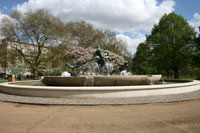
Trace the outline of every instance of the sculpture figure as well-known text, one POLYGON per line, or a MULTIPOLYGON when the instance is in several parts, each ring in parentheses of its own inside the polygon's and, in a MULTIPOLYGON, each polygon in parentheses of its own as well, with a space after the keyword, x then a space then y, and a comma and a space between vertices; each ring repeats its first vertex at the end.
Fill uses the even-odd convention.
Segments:
POLYGON ((65 65, 72 70, 72 74, 70 75, 75 76, 77 76, 76 72, 75 74, 75 69, 79 69, 79 67, 77 66, 75 66, 68 64, 65 65))
POLYGON ((105 60, 109 60, 107 61, 111 62, 111 60, 109 56, 109 51, 101 49, 98 45, 96 51, 97 52, 95 52, 93 57, 90 61, 94 60, 95 59, 99 67, 99 71, 101 71, 98 73, 102 73, 103 67, 105 67, 105 62, 106 64, 105 60))
MULTIPOLYGON (((70 75, 75 76, 84 75, 85 72, 90 75, 90 74, 94 75, 101 74, 106 74, 108 75, 113 74, 114 68, 113 70, 113 65, 112 65, 108 50, 104 50, 97 46, 97 48, 95 52, 94 53, 93 58, 88 61, 84 63, 81 64, 83 65, 75 66, 68 64, 65 65, 72 70, 72 74, 70 75)), ((127 61, 123 64, 119 64, 116 66, 119 66, 118 69, 120 72, 124 70, 128 67, 128 61, 127 61)))
POLYGON ((110 61, 109 52, 109 51, 101 49, 98 45, 96 51, 94 54, 93 58, 90 60, 96 59, 99 66, 103 67, 105 64, 104 58, 105 59, 109 59, 110 61))
POLYGON ((119 70, 120 72, 124 70, 128 67, 128 61, 124 61, 126 62, 123 64, 119 64, 118 67, 119 65, 119 70))

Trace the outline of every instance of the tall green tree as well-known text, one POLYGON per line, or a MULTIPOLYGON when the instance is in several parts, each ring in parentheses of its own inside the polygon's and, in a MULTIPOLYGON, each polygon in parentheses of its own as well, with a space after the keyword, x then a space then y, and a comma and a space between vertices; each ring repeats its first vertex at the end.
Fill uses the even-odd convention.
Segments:
POLYGON ((39 9, 35 11, 29 11, 25 13, 21 13, 16 11, 10 14, 9 17, 4 17, 1 22, 1 32, 6 39, 11 45, 10 45, 24 60, 28 64, 32 70, 33 75, 36 79, 40 73, 44 73, 45 69, 55 68, 64 66, 62 61, 62 57, 67 50, 68 50, 70 46, 80 46, 86 48, 91 47, 96 48, 96 46, 100 46, 101 48, 109 50, 117 54, 125 56, 129 56, 127 48, 127 44, 125 41, 118 39, 115 33, 107 30, 103 31, 95 28, 90 24, 83 21, 81 22, 73 22, 63 23, 59 18, 52 15, 51 13, 44 9, 39 9))
POLYGON ((102 44, 102 48, 103 48, 118 54, 128 56, 126 57, 130 56, 130 54, 127 49, 127 42, 123 40, 117 38, 115 33, 108 30, 107 30, 103 32, 103 39, 101 43, 102 44))
POLYGON ((73 42, 78 45, 82 47, 94 47, 100 44, 103 37, 103 35, 102 31, 98 30, 99 29, 94 29, 93 25, 90 24, 83 21, 79 22, 70 22, 66 24, 67 31, 70 31, 70 33, 73 39, 73 42))
POLYGON ((59 18, 55 17, 50 13, 46 10, 42 9, 39 9, 35 11, 34 12, 30 11, 27 12, 22 14, 22 13, 16 11, 10 14, 9 17, 4 17, 1 22, 1 31, 4 37, 8 38, 9 40, 12 44, 12 48, 16 50, 16 51, 20 56, 24 58, 25 62, 29 64, 33 71, 33 74, 35 78, 37 78, 39 70, 39 66, 46 61, 47 56, 45 56, 46 46, 47 46, 56 40, 56 38, 55 34, 57 34, 61 28, 60 29, 60 25, 63 25, 59 18), (24 50, 24 42, 31 45, 26 52, 22 51, 24 50))
POLYGON ((64 43, 68 46, 72 45, 76 45, 87 48, 90 47, 96 48, 96 46, 100 46, 101 48, 106 49, 115 53, 123 55, 128 55, 127 44, 125 41, 118 39, 115 33, 108 30, 103 31, 98 29, 96 29, 90 24, 83 21, 79 22, 72 22, 66 23, 65 28, 62 32, 63 40, 64 43))
POLYGON ((200 33, 199 35, 196 39, 195 37, 195 41, 194 54, 193 58, 194 56, 193 61, 194 59, 194 65, 198 67, 199 69, 200 67, 200 33))
POLYGON ((140 43, 137 48, 137 51, 134 57, 132 62, 134 63, 133 65, 135 74, 149 74, 153 73, 152 60, 151 61, 152 56, 149 45, 148 45, 145 43, 140 43))
POLYGON ((151 34, 147 37, 147 41, 153 51, 154 57, 156 58, 155 60, 155 64, 159 69, 167 71, 168 70, 172 70, 174 73, 174 78, 178 78, 179 76, 179 71, 184 68, 188 66, 189 63, 191 63, 191 57, 193 45, 193 41, 195 37, 196 34, 193 27, 191 27, 185 19, 181 16, 174 13, 169 13, 171 14, 165 14, 160 20, 158 24, 153 27, 151 34))

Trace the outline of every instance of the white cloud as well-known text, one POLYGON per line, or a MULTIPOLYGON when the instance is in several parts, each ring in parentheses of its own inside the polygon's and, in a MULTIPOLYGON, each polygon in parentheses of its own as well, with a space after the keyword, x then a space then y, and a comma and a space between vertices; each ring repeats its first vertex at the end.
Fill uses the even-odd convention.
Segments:
POLYGON ((191 25, 195 27, 195 31, 199 33, 199 28, 198 28, 200 25, 200 14, 199 13, 195 13, 192 20, 189 21, 190 25, 191 25))
POLYGON ((29 0, 29 1, 15 7, 18 10, 24 12, 30 10, 34 10, 40 8, 45 8, 51 11, 55 15, 59 16, 62 20, 67 21, 79 21, 84 20, 93 24, 98 28, 107 29, 111 29, 116 31, 125 32, 130 32, 141 30, 150 31, 154 23, 158 23, 159 18, 165 13, 173 12, 175 3, 173 0, 165 0, 160 4, 155 0, 29 0))
POLYGON ((134 51, 139 42, 144 39, 144 32, 146 33, 150 32, 154 24, 157 23, 163 14, 173 12, 175 4, 174 0, 164 0, 160 3, 158 3, 158 0, 29 0, 23 3, 16 6, 15 9, 20 11, 25 12, 29 10, 35 10, 39 8, 45 8, 52 12, 54 15, 59 16, 62 20, 66 22, 71 21, 79 21, 83 20, 92 24, 97 28, 104 29, 109 29, 113 31, 120 32, 120 37, 125 32, 133 33, 138 33, 135 38, 130 37, 123 35, 127 40, 129 48, 134 51))
POLYGON ((132 53, 135 53, 137 48, 138 44, 144 42, 146 38, 144 34, 142 34, 138 33, 137 35, 136 33, 134 38, 130 38, 130 37, 123 34, 121 34, 117 35, 117 38, 121 39, 127 42, 129 48, 128 51, 132 53))
POLYGON ((4 14, 3 15, 0 11, 0 22, 3 17, 8 16, 4 14))

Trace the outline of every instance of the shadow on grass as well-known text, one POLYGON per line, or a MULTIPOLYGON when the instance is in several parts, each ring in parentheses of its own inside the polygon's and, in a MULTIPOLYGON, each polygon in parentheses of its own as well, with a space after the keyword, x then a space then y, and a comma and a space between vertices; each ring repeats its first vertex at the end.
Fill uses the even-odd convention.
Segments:
MULTIPOLYGON (((6 79, 0 78, 0 83, 3 83, 8 82, 8 79, 6 79)), ((35 80, 33 79, 24 79, 20 80, 16 79, 16 81, 26 81, 35 80)))
POLYGON ((8 80, 4 79, 0 79, 0 83, 8 82, 8 80))

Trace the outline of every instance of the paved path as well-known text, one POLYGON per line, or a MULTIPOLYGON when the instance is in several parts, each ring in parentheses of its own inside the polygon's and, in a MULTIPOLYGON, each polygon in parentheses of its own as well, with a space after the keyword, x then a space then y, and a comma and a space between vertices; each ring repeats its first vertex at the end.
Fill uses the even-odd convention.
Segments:
POLYGON ((3 102, 0 101, 0 133, 200 133, 200 98, 199 99, 181 102, 163 103, 159 103, 136 105, 124 105, 112 106, 108 105, 94 106, 58 106, 46 106, 3 102))
POLYGON ((20 96, 10 95, 2 93, 0 93, 0 101, 5 101, 21 103, 41 104, 45 104, 56 105, 54 104, 63 105, 95 105, 114 104, 118 105, 123 104, 143 104, 148 103, 165 102, 182 101, 187 100, 196 99, 200 98, 200 90, 199 90, 197 91, 196 91, 188 93, 176 94, 170 95, 152 96, 139 97, 127 98, 84 98, 48 98, 34 97, 20 96))

